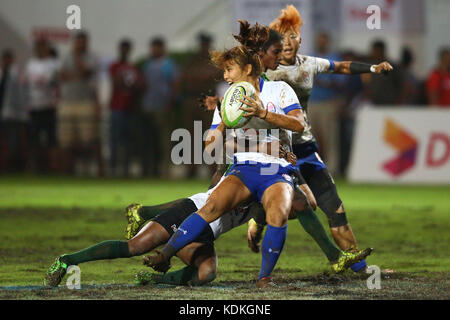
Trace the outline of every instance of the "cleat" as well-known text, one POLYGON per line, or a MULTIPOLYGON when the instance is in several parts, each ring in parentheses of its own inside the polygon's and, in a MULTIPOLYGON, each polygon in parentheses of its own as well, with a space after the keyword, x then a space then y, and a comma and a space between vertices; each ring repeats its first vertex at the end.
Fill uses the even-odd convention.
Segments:
POLYGON ((273 281, 271 277, 266 277, 259 279, 256 283, 256 287, 260 289, 276 288, 277 286, 273 281))
POLYGON ((332 268, 335 273, 340 273, 344 271, 350 267, 352 265, 364 259, 368 256, 370 255, 373 250, 373 248, 366 248, 366 249, 354 252, 341 252, 341 253, 338 259, 335 263, 332 263, 332 268))
POLYGON ((139 271, 135 276, 135 283, 139 285, 156 284, 159 282, 157 281, 156 281, 159 275, 154 274, 148 271, 142 270, 143 271, 139 271))
POLYGON ((170 261, 167 261, 161 252, 157 250, 154 251, 158 254, 157 255, 151 256, 144 256, 143 260, 143 264, 154 269, 155 271, 159 272, 166 273, 171 267, 170 261))
POLYGON ((264 225, 263 225, 256 223, 254 219, 250 219, 248 223, 248 231, 247 235, 248 245, 251 250, 252 251, 256 253, 260 252, 260 244, 262 237, 262 233, 264 229, 264 225))
POLYGON ((139 215, 138 211, 142 206, 141 204, 133 203, 126 208, 126 218, 128 222, 126 229, 126 234, 125 236, 127 240, 129 240, 135 236, 141 228, 145 222, 143 218, 139 215))
POLYGON ((61 261, 61 257, 64 257, 60 255, 60 257, 56 258, 55 262, 51 265, 46 274, 44 281, 44 285, 53 287, 57 287, 59 285, 66 273, 68 266, 67 264, 61 261))

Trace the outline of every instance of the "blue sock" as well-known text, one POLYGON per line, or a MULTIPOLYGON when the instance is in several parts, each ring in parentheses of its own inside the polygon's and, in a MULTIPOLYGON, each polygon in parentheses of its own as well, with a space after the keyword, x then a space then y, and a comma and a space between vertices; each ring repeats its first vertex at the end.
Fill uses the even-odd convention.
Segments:
POLYGON ((275 227, 267 224, 267 230, 264 237, 262 245, 262 262, 260 272, 259 279, 270 276, 275 266, 283 248, 286 237, 287 231, 287 224, 283 227, 275 227))
POLYGON ((175 250, 175 252, 179 250, 195 240, 197 236, 201 233, 208 224, 201 216, 196 213, 193 213, 183 221, 178 228, 177 232, 172 235, 168 242, 175 250))
POLYGON ((365 260, 362 260, 350 266, 351 270, 355 272, 358 272, 367 266, 367 264, 365 260))

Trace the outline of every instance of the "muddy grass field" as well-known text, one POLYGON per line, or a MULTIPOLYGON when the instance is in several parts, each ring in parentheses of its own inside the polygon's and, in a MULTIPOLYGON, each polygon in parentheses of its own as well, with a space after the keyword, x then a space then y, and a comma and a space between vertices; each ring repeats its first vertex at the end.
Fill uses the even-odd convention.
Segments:
MULTIPOLYGON (((111 239, 124 239, 125 222, 123 208, 130 202, 154 204, 190 195, 206 189, 206 181, 171 182, 151 181, 104 181, 71 179, 10 177, 0 179, 0 293, 0 299, 134 299, 169 300, 173 299, 224 300, 365 299, 450 299, 450 194, 450 187, 423 187, 353 186, 339 182, 338 187, 347 209, 349 219, 361 247, 374 247, 375 251, 367 260, 368 264, 378 266, 381 270, 392 269, 394 273, 381 273, 381 288, 369 290, 366 285, 369 274, 356 274, 350 271, 340 275, 332 274, 324 255, 295 220, 289 222, 286 246, 274 272, 274 279, 279 287, 268 290, 256 290, 254 284, 259 270, 260 256, 247 249, 245 225, 233 230, 216 241, 216 249, 219 259, 219 273, 215 281, 208 285, 194 288, 157 285, 138 286, 134 284, 134 275, 144 268, 141 257, 93 262, 80 265, 81 273, 81 290, 70 290, 65 287, 66 276, 59 288, 50 289, 42 286, 44 274, 55 258, 61 254, 76 251, 100 241, 111 239)), ((181 268, 182 263, 173 259, 172 271, 181 268)), ((326 225, 324 214, 318 211, 321 221, 326 225)))

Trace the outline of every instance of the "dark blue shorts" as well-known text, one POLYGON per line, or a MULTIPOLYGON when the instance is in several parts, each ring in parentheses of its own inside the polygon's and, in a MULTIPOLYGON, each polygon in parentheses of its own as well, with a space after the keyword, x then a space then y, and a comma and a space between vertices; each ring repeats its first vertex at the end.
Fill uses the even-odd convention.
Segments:
POLYGON ((229 175, 233 175, 239 178, 250 191, 252 193, 252 197, 261 202, 262 197, 266 189, 277 182, 284 182, 290 184, 293 188, 293 179, 291 176, 297 169, 296 167, 290 164, 288 166, 284 167, 280 165, 273 164, 277 166, 276 170, 273 174, 271 169, 270 174, 265 174, 271 165, 272 164, 257 163, 253 162, 253 164, 241 163, 236 163, 232 165, 228 174, 229 175))
POLYGON ((296 167, 299 169, 303 176, 309 171, 318 171, 326 169, 326 166, 319 156, 317 143, 306 143, 302 144, 293 145, 293 153, 297 156, 297 160, 296 167))

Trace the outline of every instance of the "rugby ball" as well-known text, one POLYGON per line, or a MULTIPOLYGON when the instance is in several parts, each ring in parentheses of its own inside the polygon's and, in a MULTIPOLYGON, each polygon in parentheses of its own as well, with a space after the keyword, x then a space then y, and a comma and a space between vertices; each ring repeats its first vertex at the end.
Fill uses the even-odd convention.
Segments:
POLYGON ((250 117, 244 117, 245 111, 240 110, 241 106, 247 106, 239 100, 244 99, 244 95, 254 98, 256 90, 253 85, 248 82, 243 81, 232 84, 225 93, 224 96, 221 107, 221 112, 222 120, 227 128, 240 128, 244 126, 250 119, 250 117))

